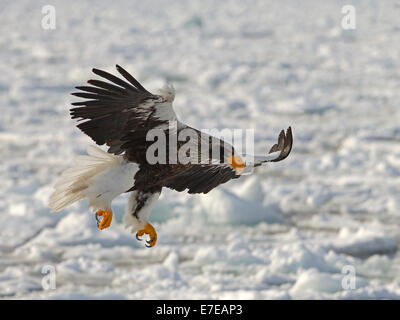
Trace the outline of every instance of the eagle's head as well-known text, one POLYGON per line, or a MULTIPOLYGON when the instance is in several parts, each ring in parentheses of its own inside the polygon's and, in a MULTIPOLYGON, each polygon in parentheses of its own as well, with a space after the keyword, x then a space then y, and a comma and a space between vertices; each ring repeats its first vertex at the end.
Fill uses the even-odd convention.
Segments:
POLYGON ((163 87, 158 90, 158 94, 162 96, 167 102, 171 102, 172 103, 175 97, 175 89, 172 84, 165 84, 163 87))

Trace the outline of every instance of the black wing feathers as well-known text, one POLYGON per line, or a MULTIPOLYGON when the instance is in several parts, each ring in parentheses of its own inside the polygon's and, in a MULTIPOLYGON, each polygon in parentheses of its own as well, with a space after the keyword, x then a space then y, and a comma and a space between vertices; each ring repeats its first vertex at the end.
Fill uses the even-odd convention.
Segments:
POLYGON ((111 96, 118 97, 118 94, 111 92, 107 90, 101 89, 96 87, 86 86, 77 86, 76 89, 87 92, 94 93, 102 95, 106 95, 111 96))
POLYGON ((286 132, 286 136, 284 130, 281 131, 278 138, 278 143, 272 146, 272 147, 269 152, 270 153, 281 151, 280 155, 275 159, 270 161, 272 162, 276 162, 284 160, 290 153, 292 148, 293 141, 292 130, 291 132, 291 127, 289 127, 286 132))
POLYGON ((149 93, 138 81, 125 70, 121 67, 118 65, 116 65, 116 67, 118 71, 121 75, 138 89, 141 91, 149 93))
POLYGON ((74 108, 70 109, 71 118, 85 121, 77 125, 77 127, 92 138, 97 144, 101 145, 105 144, 110 147, 108 151, 115 154, 120 154, 127 150, 122 147, 127 141, 126 136, 135 132, 136 129, 147 130, 156 124, 147 121, 152 112, 141 107, 142 103, 149 99, 157 99, 157 97, 149 92, 132 76, 125 70, 117 65, 117 70, 127 81, 121 79, 105 71, 94 68, 92 72, 108 81, 98 80, 89 80, 88 83, 92 86, 78 86, 77 89, 82 91, 72 93, 74 96, 88 100, 73 102, 74 108))
POLYGON ((105 71, 100 70, 95 68, 92 69, 93 73, 94 73, 118 85, 123 88, 137 92, 139 91, 138 88, 137 88, 132 85, 109 73, 105 71))
POLYGON ((127 96, 127 94, 128 92, 122 88, 108 83, 100 80, 95 80, 91 79, 93 80, 88 80, 87 82, 92 85, 95 86, 105 89, 113 93, 119 94, 117 95, 119 96, 127 96))
POLYGON ((239 177, 231 167, 214 164, 206 164, 202 165, 198 164, 190 165, 156 165, 152 166, 148 165, 141 165, 139 170, 135 176, 135 185, 130 191, 137 189, 138 190, 160 186, 169 188, 180 192, 187 189, 189 194, 200 193, 207 193, 217 186, 230 180, 239 177))

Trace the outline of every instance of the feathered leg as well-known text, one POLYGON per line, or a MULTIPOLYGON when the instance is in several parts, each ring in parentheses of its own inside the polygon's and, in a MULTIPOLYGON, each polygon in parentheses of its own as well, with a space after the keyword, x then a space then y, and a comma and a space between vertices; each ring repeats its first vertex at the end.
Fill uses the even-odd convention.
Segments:
POLYGON ((156 201, 159 197, 161 190, 161 188, 157 190, 147 191, 142 191, 136 190, 132 191, 130 196, 128 202, 124 219, 125 224, 127 228, 130 227, 132 233, 137 232, 136 237, 139 241, 141 241, 140 237, 146 234, 151 238, 147 241, 147 247, 152 247, 156 244, 157 240, 157 234, 154 228, 148 221, 149 216, 152 208, 156 201))

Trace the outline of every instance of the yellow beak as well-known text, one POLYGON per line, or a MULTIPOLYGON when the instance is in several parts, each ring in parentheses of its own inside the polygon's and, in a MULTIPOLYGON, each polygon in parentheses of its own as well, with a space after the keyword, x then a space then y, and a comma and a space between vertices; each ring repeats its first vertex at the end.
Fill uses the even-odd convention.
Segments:
POLYGON ((239 176, 243 171, 245 167, 245 164, 243 160, 240 156, 235 156, 231 155, 233 156, 227 157, 227 161, 236 171, 239 176))

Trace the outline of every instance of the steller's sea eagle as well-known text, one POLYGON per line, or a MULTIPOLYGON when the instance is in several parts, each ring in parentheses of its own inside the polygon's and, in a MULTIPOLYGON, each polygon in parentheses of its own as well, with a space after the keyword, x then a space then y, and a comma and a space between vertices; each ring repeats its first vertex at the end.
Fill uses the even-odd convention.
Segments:
POLYGON ((188 126, 178 120, 172 106, 175 95, 174 87, 166 85, 156 94, 150 93, 131 75, 117 64, 116 68, 125 80, 98 69, 92 69, 93 73, 107 80, 88 80, 89 86, 78 86, 79 91, 71 94, 88 100, 71 103, 74 107, 69 110, 73 119, 85 120, 76 126, 95 141, 97 145, 108 145, 108 153, 92 145, 87 148, 88 155, 79 156, 76 160, 75 166, 63 172, 61 180, 55 185, 55 190, 50 199, 51 212, 58 211, 80 199, 86 199, 95 212, 98 228, 102 230, 110 226, 112 218, 111 203, 116 196, 126 192, 131 192, 123 221, 135 233, 137 239, 145 234, 149 236, 146 246, 151 247, 156 244, 157 236, 155 229, 148 221, 151 208, 159 196, 163 187, 190 193, 206 193, 221 184, 239 177, 249 168, 253 168, 267 162, 276 162, 285 159, 291 151, 293 138, 291 128, 280 132, 277 143, 272 147, 267 155, 250 157, 237 153, 231 144, 188 126), (154 155, 167 161, 149 161, 149 149, 155 142, 147 136, 152 130, 165 134, 166 139, 157 141, 166 150, 161 158, 163 150, 159 149, 154 155), (179 134, 189 130, 195 139, 178 139, 179 134), (198 146, 206 144, 205 152, 198 146), (176 141, 176 147, 172 148, 172 141, 176 141))

